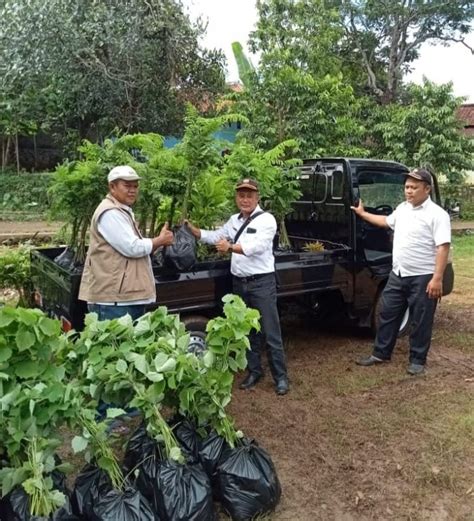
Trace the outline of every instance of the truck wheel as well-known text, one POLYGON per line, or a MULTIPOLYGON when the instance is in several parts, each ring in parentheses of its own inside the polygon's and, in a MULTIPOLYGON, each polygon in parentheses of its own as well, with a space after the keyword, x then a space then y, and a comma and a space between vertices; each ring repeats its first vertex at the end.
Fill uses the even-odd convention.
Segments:
POLYGON ((207 317, 199 316, 191 316, 181 319, 190 335, 190 341, 188 351, 193 353, 197 355, 201 354, 207 350, 206 337, 206 325, 209 320, 207 317))
MULTIPOLYGON (((383 287, 379 292, 377 296, 372 319, 372 326, 371 328, 374 335, 375 335, 378 327, 380 314, 381 310, 382 300, 382 295, 383 287)), ((409 308, 407 307, 404 313, 400 326, 398 334, 398 338, 405 336, 409 333, 411 323, 411 319, 410 312, 409 308)))

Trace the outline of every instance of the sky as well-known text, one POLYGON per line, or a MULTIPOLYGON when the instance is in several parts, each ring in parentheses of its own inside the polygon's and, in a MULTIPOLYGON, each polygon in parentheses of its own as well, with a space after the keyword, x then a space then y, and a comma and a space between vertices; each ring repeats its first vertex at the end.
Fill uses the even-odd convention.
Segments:
MULTIPOLYGON (((257 19, 255 0, 182 0, 192 19, 199 16, 208 21, 207 33, 202 43, 209 48, 218 48, 223 50, 227 58, 228 67, 227 76, 227 81, 238 81, 238 74, 231 48, 231 43, 238 40, 245 48, 249 33, 253 30, 257 19)), ((413 65, 413 72, 407 77, 410 81, 421 83, 423 76, 436 83, 446 83, 452 80, 454 95, 467 97, 467 102, 474 103, 474 56, 463 44, 454 44, 448 47, 427 45, 422 45, 420 57, 413 65)), ((467 41, 474 48, 474 33, 470 33, 467 41)), ((251 55, 247 49, 247 54, 255 65, 257 65, 257 57, 251 55)))

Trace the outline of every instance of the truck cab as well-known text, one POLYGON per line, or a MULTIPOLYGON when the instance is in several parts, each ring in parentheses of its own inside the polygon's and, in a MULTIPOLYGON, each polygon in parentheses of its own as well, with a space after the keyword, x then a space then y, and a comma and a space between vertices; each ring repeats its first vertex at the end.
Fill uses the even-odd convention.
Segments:
MULTIPOLYGON (((362 201, 367 211, 379 215, 389 215, 404 199, 404 183, 408 168, 398 162, 366 159, 336 157, 305 160, 300 168, 301 198, 294 204, 294 211, 285 219, 289 236, 335 242, 347 246, 346 258, 333 267, 332 282, 337 282, 338 294, 331 294, 331 302, 344 307, 347 315, 359 325, 375 328, 380 295, 392 267, 393 230, 376 227, 358 218, 350 208, 362 201), (345 278, 346 284, 340 284, 345 278)), ((434 202, 440 203, 439 188, 434 175, 431 196, 434 202)), ((451 291, 453 282, 452 265, 447 268, 447 294, 451 291)), ((409 318, 407 310, 401 329, 408 327, 409 318)), ((315 301, 313 307, 322 306, 322 302, 315 301)), ((326 304, 328 295, 324 295, 324 304, 326 304)), ((323 295, 313 295, 317 298, 323 295)))

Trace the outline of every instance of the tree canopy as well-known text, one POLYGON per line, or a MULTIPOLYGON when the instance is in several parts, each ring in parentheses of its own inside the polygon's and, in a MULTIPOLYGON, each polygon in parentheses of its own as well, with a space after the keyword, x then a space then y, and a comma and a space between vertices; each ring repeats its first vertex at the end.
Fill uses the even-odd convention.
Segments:
POLYGON ((123 131, 157 131, 164 134, 178 133, 182 129, 186 102, 192 102, 204 111, 224 89, 223 58, 221 51, 203 49, 198 42, 205 28, 198 23, 192 23, 184 12, 179 0, 86 0, 79 2, 60 0, 5 0, 0 8, 0 83, 1 135, 17 133, 30 134, 41 128, 53 128, 60 136, 100 139, 116 129, 123 131))

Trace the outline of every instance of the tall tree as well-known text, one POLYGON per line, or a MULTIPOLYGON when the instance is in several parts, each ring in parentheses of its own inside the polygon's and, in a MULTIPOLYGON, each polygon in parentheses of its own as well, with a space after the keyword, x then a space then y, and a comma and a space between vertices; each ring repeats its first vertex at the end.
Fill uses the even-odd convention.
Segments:
POLYGON ((453 95, 451 84, 437 85, 425 79, 423 86, 412 84, 408 86, 405 100, 401 103, 379 106, 373 114, 372 136, 373 154, 396 160, 411 166, 426 166, 438 173, 444 174, 452 184, 463 181, 463 171, 474 169, 474 142, 462 136, 462 123, 457 116, 457 110, 464 99, 453 95))
POLYGON ((251 122, 244 130, 244 134, 268 150, 287 139, 298 138, 301 154, 305 156, 330 153, 358 155, 365 152, 360 145, 364 129, 358 118, 360 106, 354 95, 352 87, 345 82, 340 72, 341 64, 337 52, 338 42, 343 33, 339 23, 340 17, 337 9, 328 8, 324 0, 259 0, 257 4, 259 19, 256 30, 252 33, 250 42, 252 50, 261 54, 258 70, 245 77, 245 90, 238 98, 237 111, 245 114, 251 122))
POLYGON ((470 32, 474 14, 474 1, 468 0, 334 0, 334 5, 340 7, 345 34, 341 44, 341 55, 349 60, 356 56, 359 64, 365 72, 368 90, 384 104, 393 101, 399 96, 404 74, 409 71, 412 63, 418 58, 421 45, 425 43, 456 42, 465 44, 464 37, 470 32))
POLYGON ((204 30, 202 26, 192 23, 183 11, 180 0, 84 0, 80 2, 71 2, 64 0, 5 0, 0 8, 0 80, 6 103, 25 90, 45 91, 49 94, 39 115, 40 121, 48 112, 57 125, 62 124, 59 134, 66 135, 71 131, 80 137, 101 138, 116 128, 125 131, 158 131, 165 134, 179 132, 182 128, 186 102, 192 102, 202 109, 209 108, 218 94, 224 89, 223 54, 219 51, 206 50, 200 47, 198 41, 204 30))

